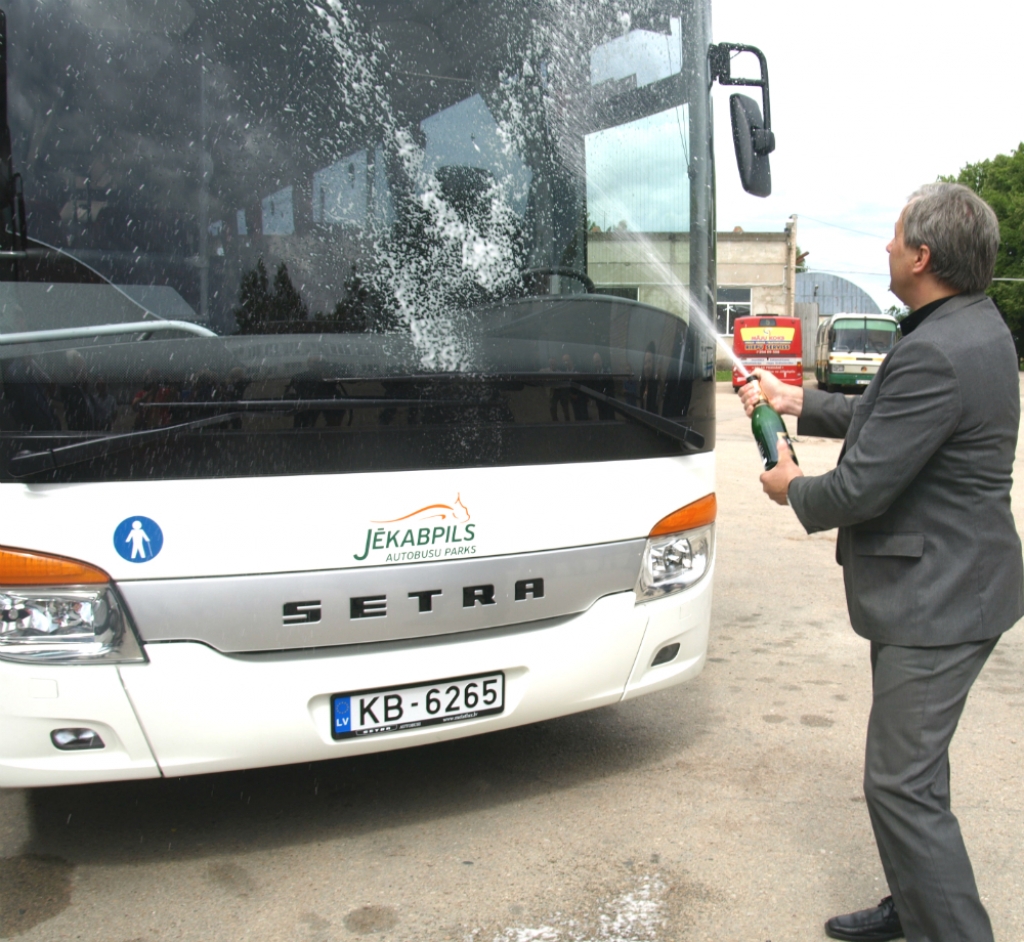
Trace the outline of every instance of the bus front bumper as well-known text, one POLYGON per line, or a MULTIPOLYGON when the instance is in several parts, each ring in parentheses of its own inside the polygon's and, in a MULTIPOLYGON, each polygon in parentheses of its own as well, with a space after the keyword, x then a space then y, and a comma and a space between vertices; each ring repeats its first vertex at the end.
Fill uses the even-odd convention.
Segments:
POLYGON ((116 665, 37 666, 0 660, 0 787, 30 787, 207 773, 322 760, 438 742, 522 725, 610 704, 680 683, 698 675, 705 664, 713 584, 713 569, 697 585, 674 596, 637 605, 632 591, 604 597, 584 613, 546 623, 430 640, 250 655, 224 655, 200 643, 180 642, 146 645, 148 664, 116 665), (420 683, 496 671, 506 673, 504 712, 455 724, 334 741, 330 728, 331 694, 420 683), (99 733, 105 748, 62 752, 51 742, 52 731, 67 728, 89 728, 99 733), (671 662, 652 667, 653 657, 667 645, 679 643, 679 651, 671 662))
MULTIPOLYGON (((751 372, 758 367, 771 373, 784 383, 795 386, 802 386, 804 374, 802 361, 794 361, 781 365, 768 361, 760 361, 754 362, 744 361, 744 365, 751 372)), ((734 389, 738 389, 746 383, 748 377, 736 367, 733 368, 732 382, 734 389)))
POLYGON ((840 386, 866 386, 872 381, 877 371, 877 366, 872 365, 863 367, 857 367, 848 371, 838 372, 830 371, 828 381, 831 385, 840 386))

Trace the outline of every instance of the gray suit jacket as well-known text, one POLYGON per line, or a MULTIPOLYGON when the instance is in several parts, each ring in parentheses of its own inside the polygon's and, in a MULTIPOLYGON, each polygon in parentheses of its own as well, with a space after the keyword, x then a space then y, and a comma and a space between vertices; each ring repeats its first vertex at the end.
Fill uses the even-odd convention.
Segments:
POLYGON ((849 613, 855 632, 871 640, 905 646, 939 646, 986 639, 1004 632, 1024 614, 1024 562, 1009 502, 1020 414, 1020 392, 1017 356, 1008 329, 994 304, 984 295, 960 295, 946 302, 893 348, 860 398, 806 389, 798 433, 846 438, 837 468, 821 476, 796 478, 789 487, 789 501, 808 533, 839 527, 836 558, 843 566, 849 613))

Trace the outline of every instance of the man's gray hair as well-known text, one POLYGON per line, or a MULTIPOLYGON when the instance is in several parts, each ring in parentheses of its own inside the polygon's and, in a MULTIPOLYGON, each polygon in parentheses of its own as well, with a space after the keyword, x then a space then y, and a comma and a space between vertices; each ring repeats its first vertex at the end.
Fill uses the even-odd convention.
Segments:
POLYGON ((921 187, 911 195, 903 216, 904 243, 913 249, 927 244, 931 253, 931 271, 939 280, 963 293, 982 293, 992 280, 1000 239, 999 221, 991 207, 968 187, 953 183, 933 183, 921 187))

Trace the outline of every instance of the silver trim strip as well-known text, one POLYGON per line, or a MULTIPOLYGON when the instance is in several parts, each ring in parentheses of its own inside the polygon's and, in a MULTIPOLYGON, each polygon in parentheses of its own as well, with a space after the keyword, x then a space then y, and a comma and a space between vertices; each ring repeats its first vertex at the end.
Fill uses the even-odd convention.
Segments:
POLYGON ((135 333, 149 333, 163 331, 181 331, 198 336, 207 337, 217 337, 216 333, 200 325, 191 322, 171 320, 153 320, 44 330, 4 334, 0 334, 0 344, 14 344, 107 336, 135 333))
POLYGON ((227 654, 369 643, 436 636, 532 622, 583 612, 603 596, 634 589, 646 540, 638 540, 535 553, 398 566, 263 575, 124 582, 117 585, 144 642, 199 641, 227 654))

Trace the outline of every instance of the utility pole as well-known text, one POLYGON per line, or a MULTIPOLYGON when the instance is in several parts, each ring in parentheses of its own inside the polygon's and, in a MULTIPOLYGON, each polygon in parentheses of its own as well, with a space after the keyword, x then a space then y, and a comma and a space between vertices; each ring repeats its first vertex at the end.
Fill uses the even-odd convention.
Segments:
POLYGON ((786 316, 795 316, 796 273, 797 244, 797 214, 792 214, 785 225, 787 253, 785 272, 785 310, 786 316))

